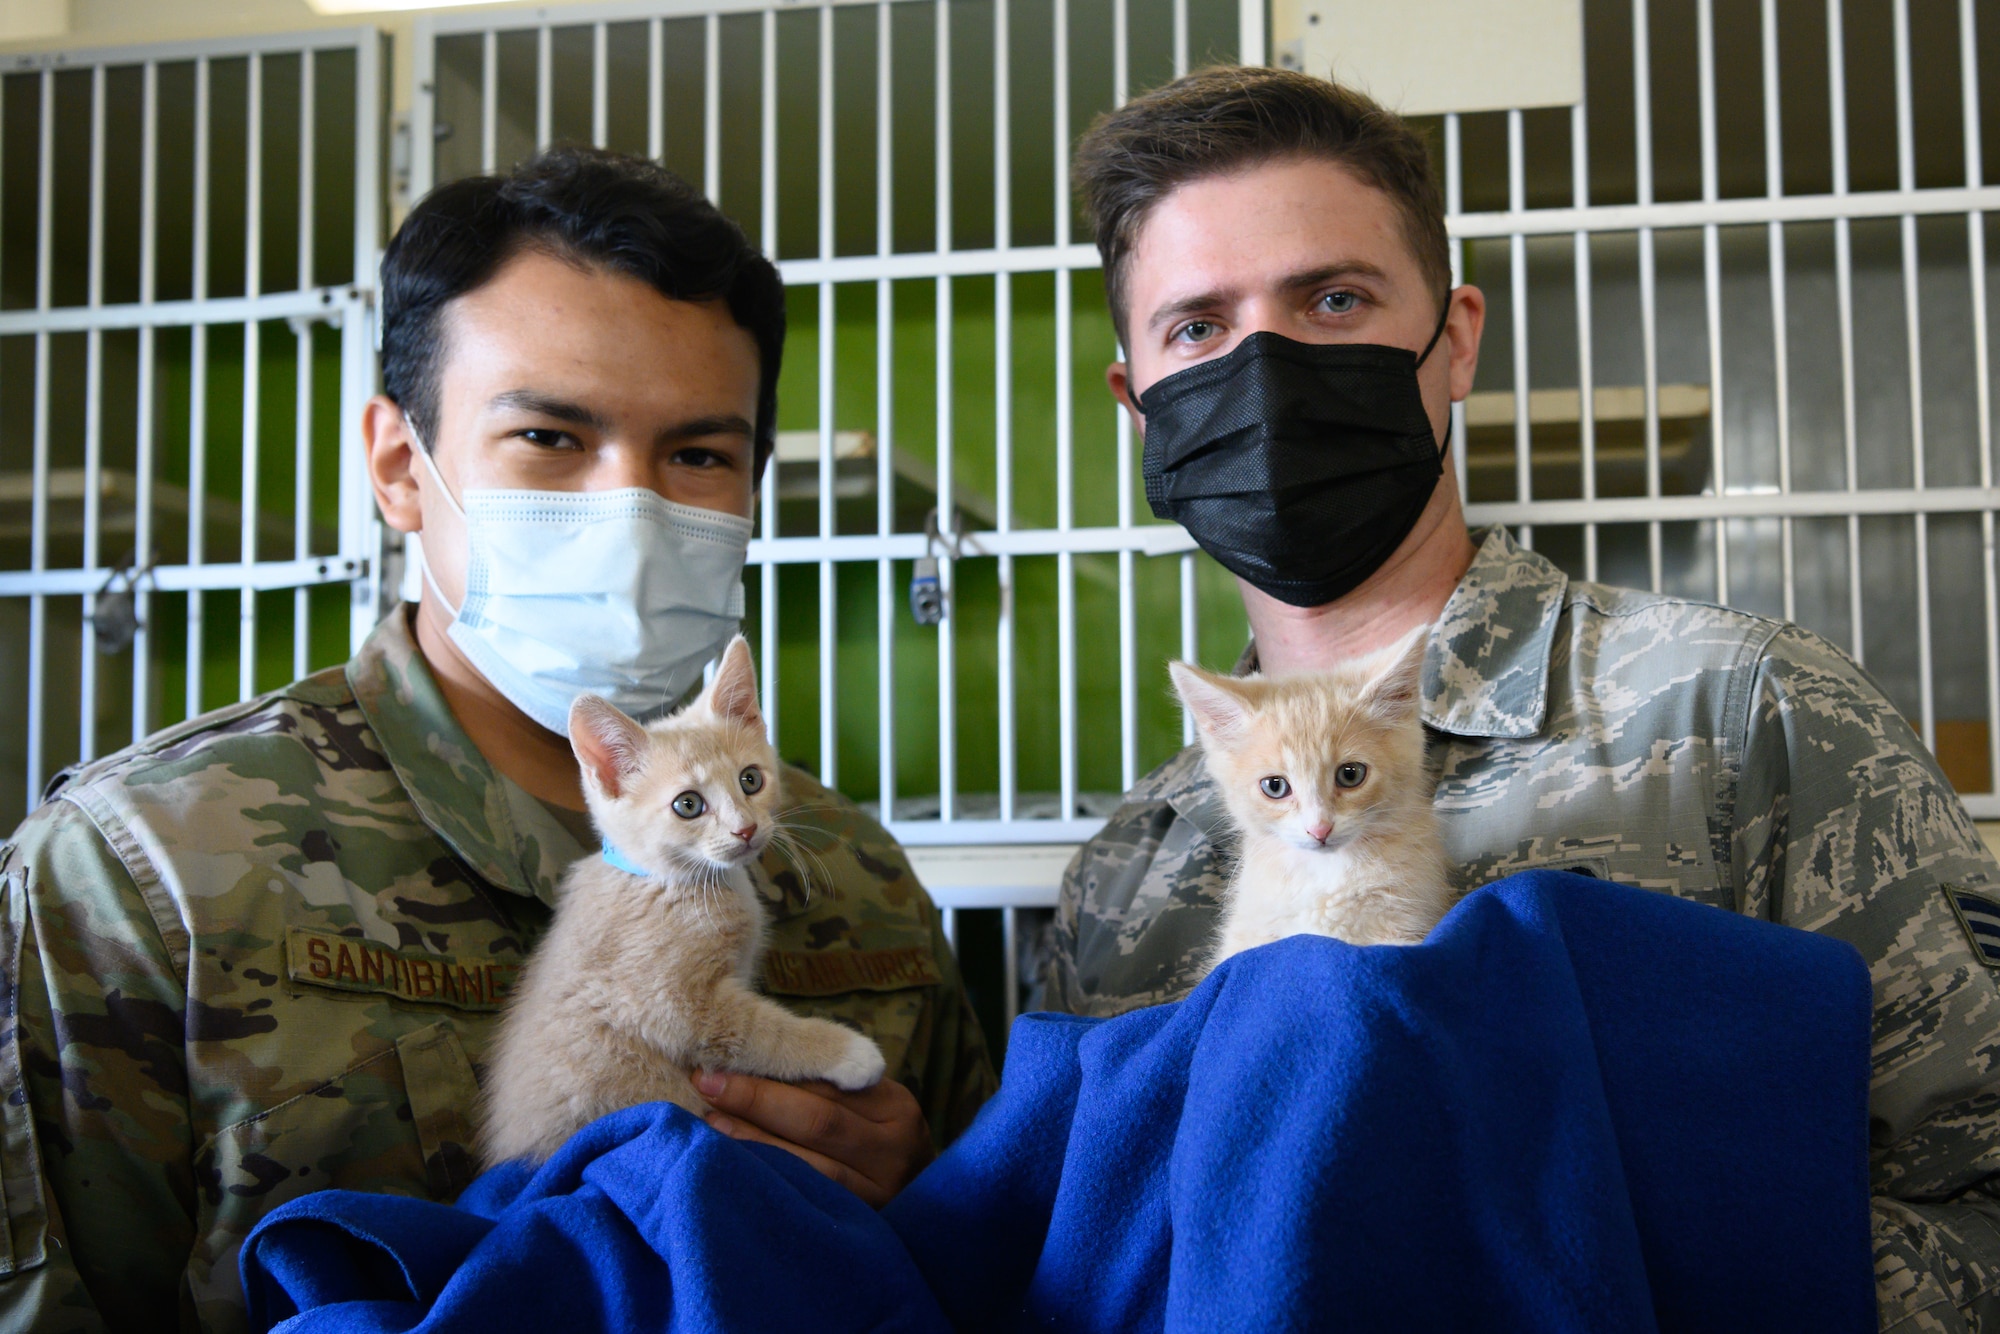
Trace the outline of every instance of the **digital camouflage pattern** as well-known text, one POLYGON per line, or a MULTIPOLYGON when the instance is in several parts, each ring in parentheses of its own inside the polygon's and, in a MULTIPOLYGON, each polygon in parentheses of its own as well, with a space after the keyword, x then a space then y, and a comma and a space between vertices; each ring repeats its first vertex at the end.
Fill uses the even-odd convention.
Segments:
MULTIPOLYGON (((1947 885, 2000 904, 2000 871, 1934 760, 1878 688, 1841 652, 1799 627, 1713 605, 1580 583, 1493 530, 1435 626, 1425 671, 1424 711, 1438 783, 1435 800, 1462 892, 1526 868, 1574 869, 1849 940, 1870 964, 1875 996, 1871 1130, 1877 1280, 1882 1328, 1898 1332, 2000 1330, 2000 992, 1992 962, 1954 909, 1947 885)), ((1183 996, 1201 969, 1231 870, 1219 794, 1192 748, 1148 776, 1068 868, 1043 981, 1052 1008, 1106 1016, 1183 996)))
MULTIPOLYGON (((71 776, 0 850, 0 958, 12 1020, 0 1038, 0 1181, 7 1221, 0 1271, 0 1328, 41 1330, 242 1329, 237 1248, 256 1220, 285 1200, 329 1186, 450 1200, 472 1177, 471 1122, 478 1073, 512 974, 547 925, 559 876, 585 850, 546 808, 494 772, 456 724, 415 647, 405 614, 391 615, 350 664, 169 730, 71 776)), ((894 841, 853 804, 788 767, 789 822, 816 857, 807 878, 774 851, 752 875, 773 915, 770 991, 799 1011, 849 1022, 879 1041, 893 1076, 913 1088, 941 1145, 965 1127, 996 1081, 936 911, 894 841)))

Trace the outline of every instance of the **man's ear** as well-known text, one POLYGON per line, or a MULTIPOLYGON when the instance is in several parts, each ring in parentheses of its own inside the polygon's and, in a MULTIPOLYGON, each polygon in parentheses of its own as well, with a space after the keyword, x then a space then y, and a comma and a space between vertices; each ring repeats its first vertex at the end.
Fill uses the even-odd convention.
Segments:
POLYGON ((1232 679, 1179 661, 1169 662, 1169 671, 1179 698, 1204 739, 1227 742, 1240 736, 1247 723, 1247 701, 1239 684, 1232 679))
POLYGON ((732 638, 725 650, 715 675, 700 699, 716 717, 760 728, 764 725, 757 699, 755 670, 747 640, 740 634, 732 638))
POLYGON ((1131 390, 1129 364, 1125 362, 1114 362, 1107 366, 1105 374, 1107 383, 1113 396, 1129 413, 1135 430, 1143 440, 1146 420, 1135 403, 1131 390))
POLYGON ((1463 400, 1472 392, 1486 313, 1486 303, 1482 290, 1470 284, 1462 284, 1452 290, 1443 343, 1449 350, 1448 373, 1449 400, 1455 402, 1463 400))
POLYGON ((604 699, 587 693, 573 701, 568 720, 571 745, 581 767, 585 782, 608 799, 617 799, 641 765, 646 737, 640 725, 604 699))
POLYGON ((420 465, 414 454, 415 445, 402 409, 386 396, 376 395, 365 405, 361 420, 368 477, 378 506, 387 524, 405 533, 422 531, 422 517, 416 473, 420 465))
POLYGON ((1381 669, 1365 688, 1364 698, 1370 710, 1380 716, 1399 721, 1409 718, 1421 708, 1423 674, 1430 638, 1431 626, 1427 624, 1405 636, 1401 641, 1380 653, 1376 660, 1381 669))

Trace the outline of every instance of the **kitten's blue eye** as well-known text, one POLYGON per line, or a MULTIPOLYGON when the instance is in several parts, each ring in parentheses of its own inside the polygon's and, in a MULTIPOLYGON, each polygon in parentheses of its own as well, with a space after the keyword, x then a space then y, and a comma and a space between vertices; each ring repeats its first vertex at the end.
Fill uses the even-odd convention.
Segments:
POLYGON ((739 777, 739 782, 742 789, 746 794, 754 794, 760 791, 764 785, 764 779, 759 768, 752 766, 743 770, 739 777))
POLYGON ((1351 789, 1359 786, 1367 777, 1368 767, 1362 763, 1344 763, 1336 770, 1335 777, 1336 786, 1343 789, 1351 789))
POLYGON ((1268 797, 1275 800, 1283 799, 1290 794, 1291 788, 1286 778, 1276 775, 1266 777, 1260 781, 1260 790, 1268 797))
POLYGON ((671 808, 676 815, 684 819, 693 819, 704 813, 707 808, 705 800, 697 793, 691 790, 677 795, 671 804, 671 808))

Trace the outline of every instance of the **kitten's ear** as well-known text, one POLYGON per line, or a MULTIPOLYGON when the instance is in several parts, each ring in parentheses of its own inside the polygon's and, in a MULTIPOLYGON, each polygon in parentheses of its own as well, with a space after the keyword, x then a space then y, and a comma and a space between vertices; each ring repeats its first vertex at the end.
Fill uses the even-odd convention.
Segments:
POLYGON ((1400 721, 1413 716, 1421 707, 1423 674, 1432 627, 1426 624, 1380 654, 1383 669, 1365 687, 1365 698, 1370 708, 1387 717, 1400 721))
POLYGON ((586 780, 607 798, 616 799, 641 765, 646 737, 642 727, 610 703, 595 695, 583 694, 574 701, 569 712, 569 734, 574 752, 580 762, 586 780))
POLYGON ((1247 702, 1233 680, 1178 661, 1169 663, 1169 670, 1180 700, 1204 738, 1225 741, 1238 737, 1247 722, 1247 702))
POLYGON ((757 699, 757 685, 754 667, 746 639, 740 634, 732 638, 725 650, 714 677, 701 698, 709 710, 720 718, 762 728, 763 722, 757 699))

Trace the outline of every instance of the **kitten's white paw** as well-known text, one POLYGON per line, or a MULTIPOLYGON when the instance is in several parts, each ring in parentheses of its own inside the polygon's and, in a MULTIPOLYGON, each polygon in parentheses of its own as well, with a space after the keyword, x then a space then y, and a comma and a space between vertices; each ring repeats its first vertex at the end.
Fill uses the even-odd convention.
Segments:
POLYGON ((843 1091, 855 1091, 871 1087, 881 1080, 886 1070, 886 1062, 879 1049, 872 1040, 858 1033, 850 1033, 846 1049, 841 1058, 826 1073, 824 1077, 843 1091))

